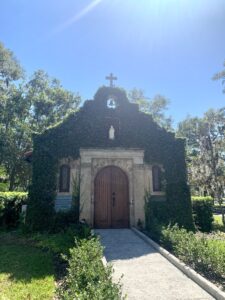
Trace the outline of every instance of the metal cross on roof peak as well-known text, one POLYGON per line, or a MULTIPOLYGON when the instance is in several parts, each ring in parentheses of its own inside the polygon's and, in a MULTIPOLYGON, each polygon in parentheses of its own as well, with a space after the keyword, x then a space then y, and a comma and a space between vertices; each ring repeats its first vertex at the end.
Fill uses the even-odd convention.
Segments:
POLYGON ((108 79, 110 82, 110 87, 114 87, 113 81, 118 79, 117 78, 117 77, 112 74, 114 73, 110 73, 110 75, 105 77, 107 81, 108 79))

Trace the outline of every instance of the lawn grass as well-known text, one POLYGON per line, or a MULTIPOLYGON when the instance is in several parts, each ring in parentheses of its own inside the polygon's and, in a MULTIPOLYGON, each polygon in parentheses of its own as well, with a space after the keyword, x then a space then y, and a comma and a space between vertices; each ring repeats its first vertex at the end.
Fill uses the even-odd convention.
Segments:
POLYGON ((213 227, 214 230, 217 230, 225 232, 225 226, 222 221, 222 215, 218 215, 214 214, 213 217, 214 218, 213 227))
POLYGON ((43 249, 50 250, 52 253, 57 254, 64 254, 68 255, 69 253, 69 249, 73 247, 74 245, 74 241, 76 234, 74 230, 69 228, 66 231, 53 234, 46 233, 38 234, 33 234, 31 238, 34 243, 35 241, 35 245, 43 249))
POLYGON ((85 227, 79 228, 70 227, 62 232, 56 233, 55 234, 45 233, 22 234, 20 231, 8 232, 0 229, 0 300, 42 300, 53 299, 56 288, 56 281, 61 280, 61 276, 65 276, 66 266, 66 262, 61 258, 61 254, 69 255, 69 249, 75 246, 75 237, 80 238, 85 238, 90 235, 90 229, 85 227))
POLYGON ((213 216, 214 218, 214 222, 220 225, 223 225, 222 221, 222 217, 223 216, 214 214, 213 216))
POLYGON ((54 269, 52 255, 49 251, 44 252, 42 249, 38 248, 27 240, 12 233, 0 233, 0 300, 40 300, 53 299, 55 289, 54 274, 54 269))

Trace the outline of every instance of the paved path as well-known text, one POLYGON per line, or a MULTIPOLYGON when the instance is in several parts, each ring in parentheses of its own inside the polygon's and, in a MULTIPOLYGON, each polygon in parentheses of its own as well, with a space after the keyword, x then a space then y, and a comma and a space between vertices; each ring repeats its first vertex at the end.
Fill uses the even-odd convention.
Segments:
POLYGON ((103 230, 95 230, 95 232, 101 236, 101 240, 105 249, 104 253, 107 261, 113 263, 113 267, 115 271, 114 276, 115 280, 118 280, 122 274, 124 275, 122 279, 123 287, 123 293, 127 295, 127 300, 176 300, 202 300, 215 299, 211 296, 174 266, 165 258, 139 237, 130 229, 105 229, 103 230))

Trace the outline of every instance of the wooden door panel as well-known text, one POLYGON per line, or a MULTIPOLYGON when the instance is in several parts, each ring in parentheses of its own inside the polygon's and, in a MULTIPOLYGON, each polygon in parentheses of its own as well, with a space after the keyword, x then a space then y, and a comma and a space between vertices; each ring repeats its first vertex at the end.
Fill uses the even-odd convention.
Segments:
POLYGON ((124 228, 128 227, 129 223, 128 198, 128 187, 127 178, 125 174, 118 168, 112 167, 111 174, 111 178, 112 200, 112 220, 111 222, 112 228, 124 228))
POLYGON ((96 228, 124 228, 129 227, 129 207, 128 186, 128 182, 127 177, 122 170, 117 167, 111 166, 105 168, 98 173, 96 177, 95 182, 94 216, 94 224, 96 228))
POLYGON ((110 205, 109 200, 111 194, 111 190, 110 179, 111 173, 109 169, 105 168, 101 173, 100 176, 97 176, 95 182, 95 227, 98 228, 109 228, 111 223, 111 209, 110 205))

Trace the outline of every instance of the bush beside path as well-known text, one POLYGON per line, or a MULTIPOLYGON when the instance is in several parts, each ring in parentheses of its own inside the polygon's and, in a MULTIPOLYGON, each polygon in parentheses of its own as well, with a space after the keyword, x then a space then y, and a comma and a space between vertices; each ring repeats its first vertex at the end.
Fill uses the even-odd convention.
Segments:
POLYGON ((61 232, 53 233, 33 233, 26 234, 22 233, 18 230, 9 232, 4 231, 0 231, 0 300, 46 300, 59 299, 72 300, 76 299, 83 300, 117 300, 121 299, 120 285, 112 282, 112 268, 105 268, 102 262, 102 248, 97 238, 91 235, 88 226, 78 226, 70 227, 61 232))

